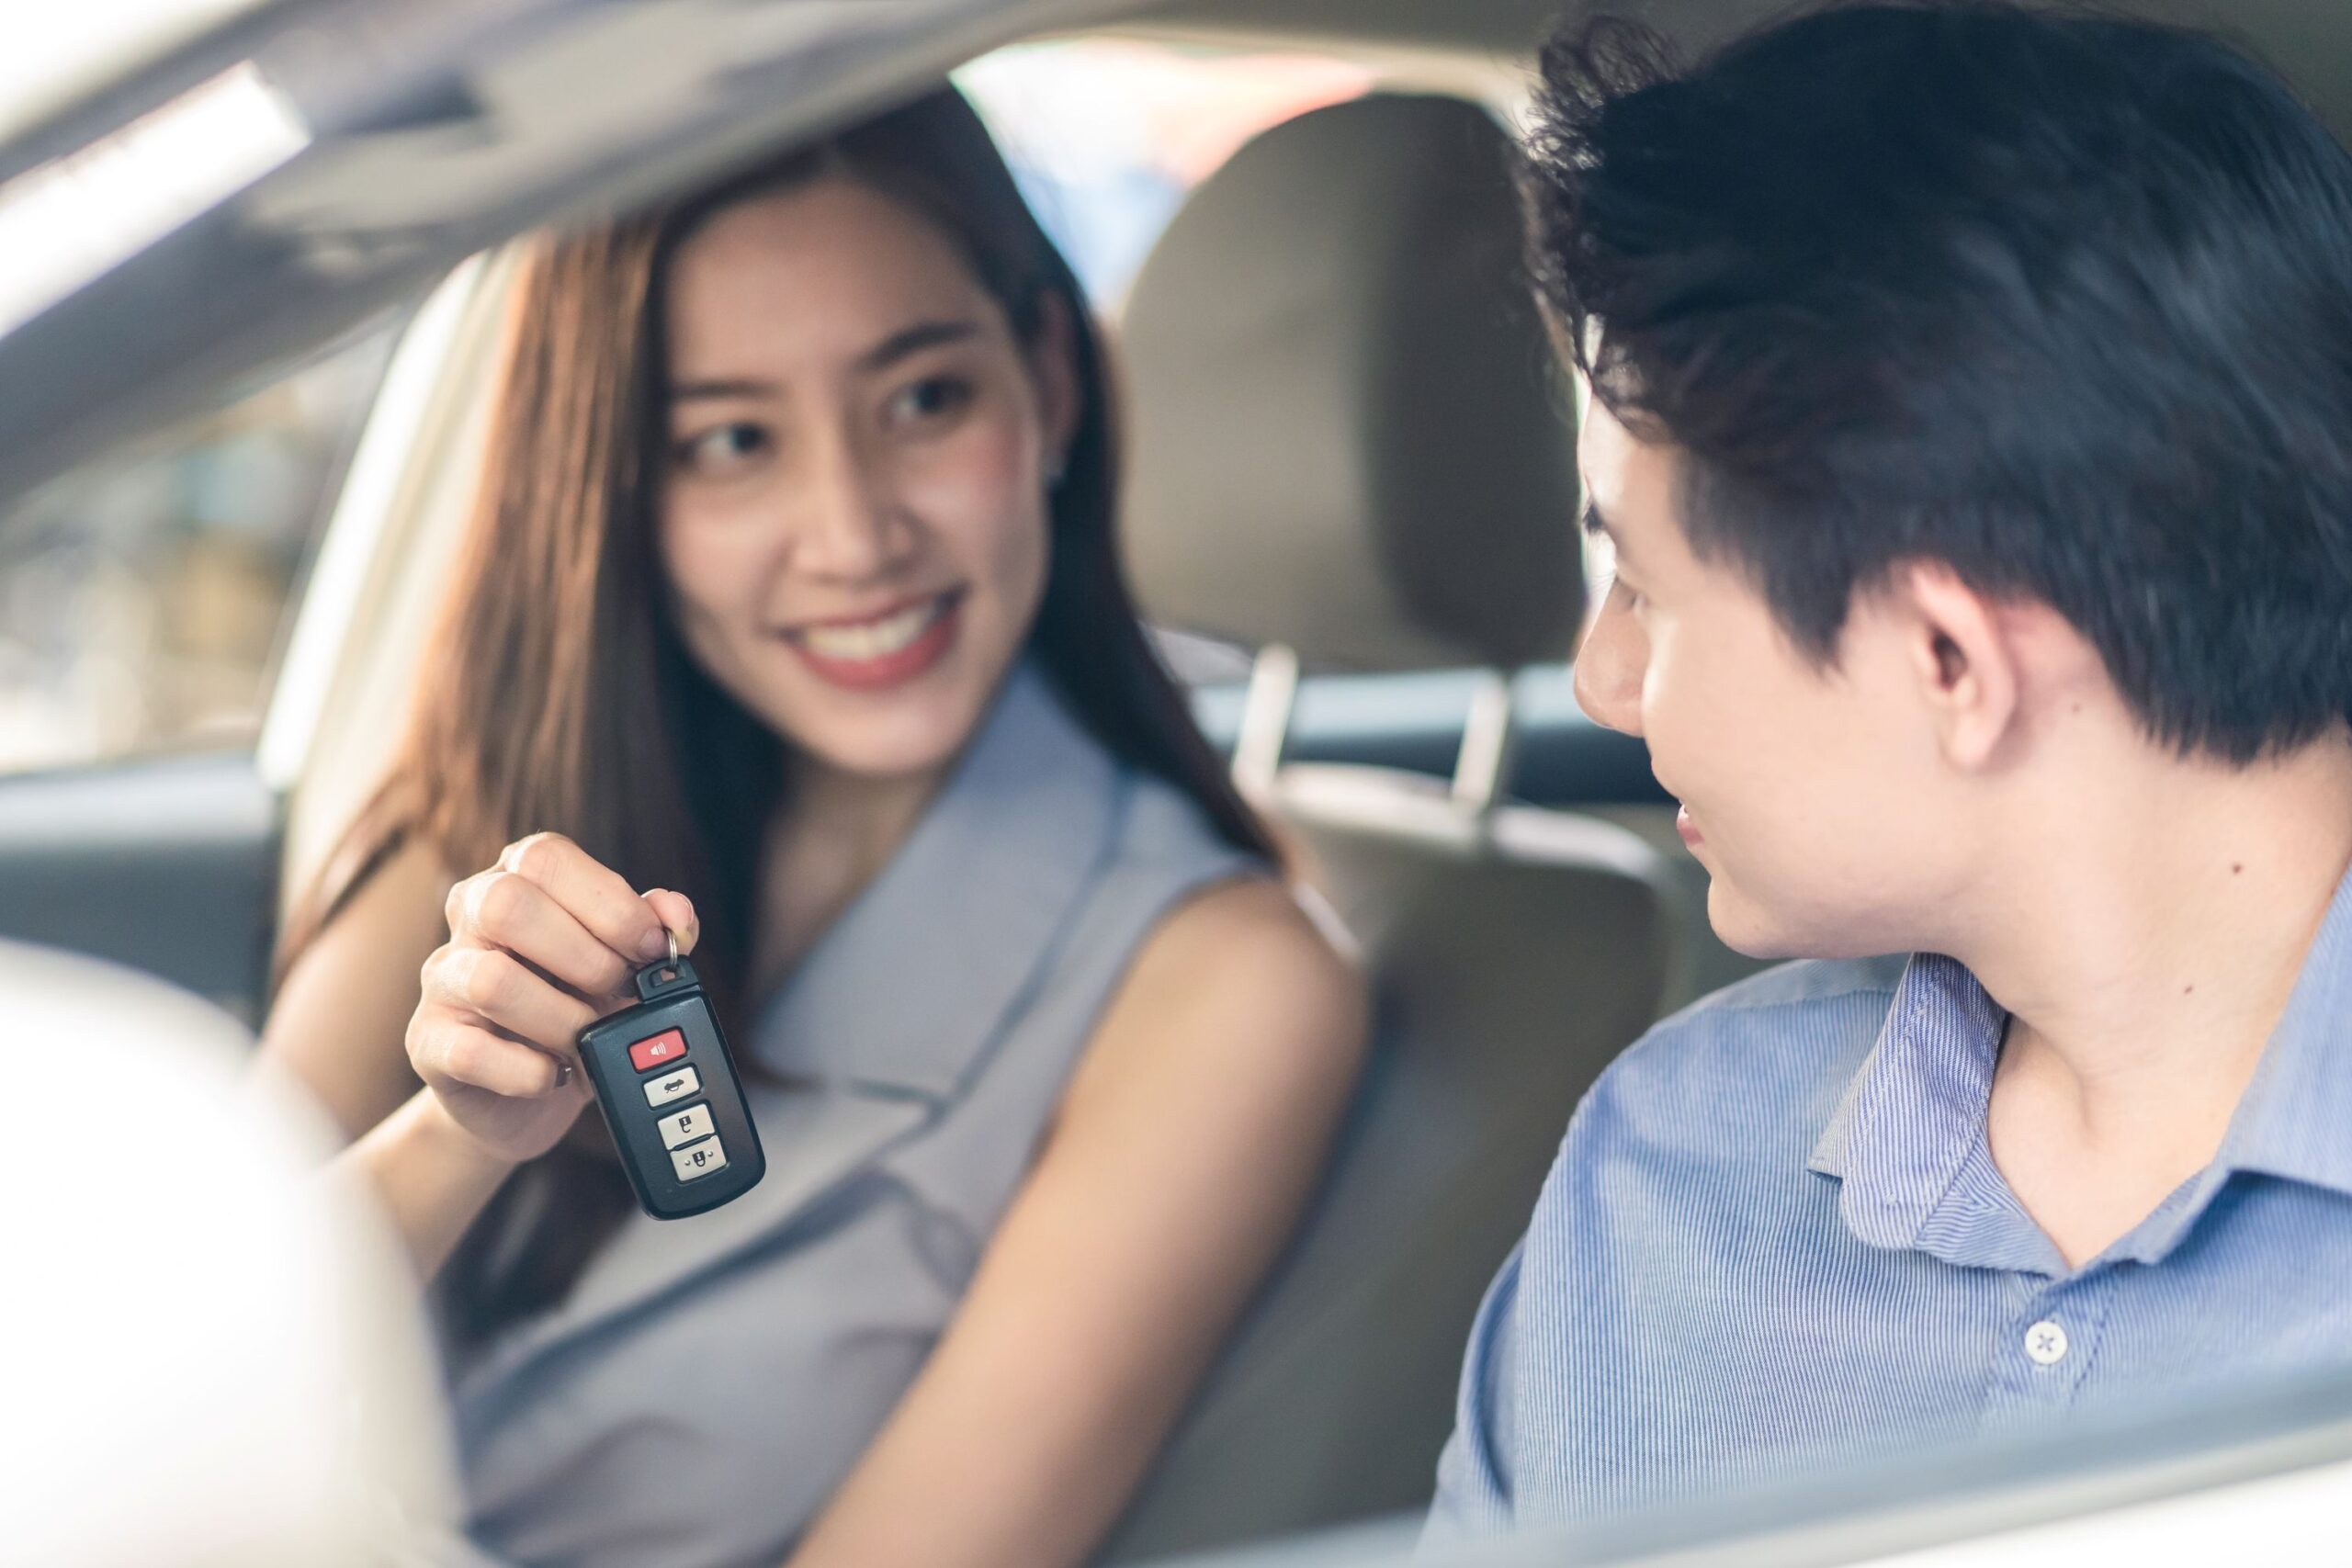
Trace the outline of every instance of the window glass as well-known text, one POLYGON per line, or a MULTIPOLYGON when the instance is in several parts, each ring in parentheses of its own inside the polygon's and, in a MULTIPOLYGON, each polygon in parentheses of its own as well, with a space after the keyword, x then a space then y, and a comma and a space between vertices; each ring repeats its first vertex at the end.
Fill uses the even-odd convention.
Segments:
POLYGON ((273 663, 299 576, 389 352, 391 326, 379 324, 200 418, 69 473, 0 513, 0 773, 96 762, 162 752, 250 745, 258 730, 273 663))
POLYGON ((1318 107, 1359 96, 1374 85, 1374 75, 1361 64, 1306 54, 1245 53, 1099 39, 1018 46, 986 56, 956 73, 956 79, 990 127, 1039 219, 1069 258, 1097 306, 1114 313, 1135 273, 1186 193, 1261 130, 1318 107))

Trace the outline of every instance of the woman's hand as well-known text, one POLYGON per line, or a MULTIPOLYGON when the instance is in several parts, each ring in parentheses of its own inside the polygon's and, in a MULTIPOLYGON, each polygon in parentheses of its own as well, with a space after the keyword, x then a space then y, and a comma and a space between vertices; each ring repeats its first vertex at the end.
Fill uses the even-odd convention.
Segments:
POLYGON ((667 956, 672 931, 682 953, 693 950, 699 926, 689 899, 660 888, 642 895, 561 835, 541 832, 507 846, 494 866, 453 886, 446 906, 450 939, 423 965, 422 998, 405 1034, 410 1061, 448 1118, 489 1156, 515 1164, 544 1153, 568 1130, 592 1094, 580 1066, 576 1038, 588 1024, 636 1000, 631 979, 640 965, 667 956))

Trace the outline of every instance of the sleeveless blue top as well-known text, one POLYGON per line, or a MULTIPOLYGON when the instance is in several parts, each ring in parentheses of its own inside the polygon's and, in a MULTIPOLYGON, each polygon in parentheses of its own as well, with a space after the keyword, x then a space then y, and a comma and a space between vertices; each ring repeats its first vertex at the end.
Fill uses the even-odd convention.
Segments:
POLYGON ((1268 869, 1219 838, 1188 796, 1117 761, 1083 730, 1040 671, 1016 668, 951 777, 895 858, 830 929, 736 1046, 769 1166, 763 1183, 729 1206, 684 1221, 630 1218, 595 1257, 562 1306, 505 1330, 458 1371, 451 1395, 479 1561, 572 1565, 754 1564, 776 1568, 876 1434, 939 1339, 1035 1154, 1076 1061, 1141 944, 1170 908, 1209 885, 1268 869), (753 1061, 792 1079, 788 1087, 759 1081, 753 1061))

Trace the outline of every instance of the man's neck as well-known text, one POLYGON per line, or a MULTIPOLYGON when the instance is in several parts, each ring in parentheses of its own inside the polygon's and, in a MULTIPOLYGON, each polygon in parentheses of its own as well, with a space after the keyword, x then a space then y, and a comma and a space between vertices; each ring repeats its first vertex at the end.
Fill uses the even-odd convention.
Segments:
POLYGON ((1987 1126, 1994 1157, 2015 1192, 2072 1265, 2097 1255, 2213 1157, 2352 856, 2352 748, 2333 741, 2248 770, 2175 763, 2153 769, 2131 789, 2058 809, 2021 835, 1971 922, 1978 931, 1953 952, 2012 1015, 1996 1076, 1987 1126))

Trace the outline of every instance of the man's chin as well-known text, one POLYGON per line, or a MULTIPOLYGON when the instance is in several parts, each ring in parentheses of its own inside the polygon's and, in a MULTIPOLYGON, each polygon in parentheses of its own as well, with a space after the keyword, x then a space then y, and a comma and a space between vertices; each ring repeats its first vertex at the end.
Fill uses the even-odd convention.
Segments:
POLYGON ((1708 920, 1717 939, 1735 953, 1761 962, 1825 956, 1806 942, 1801 930, 1728 885, 1719 874, 1710 878, 1707 904, 1708 920))
POLYGON ((1794 911, 1760 901, 1718 874, 1710 877, 1707 907, 1709 924, 1723 945, 1746 957, 1761 961, 1858 959, 1912 950, 1919 931, 1889 909, 1854 910, 1815 905, 1794 911))

